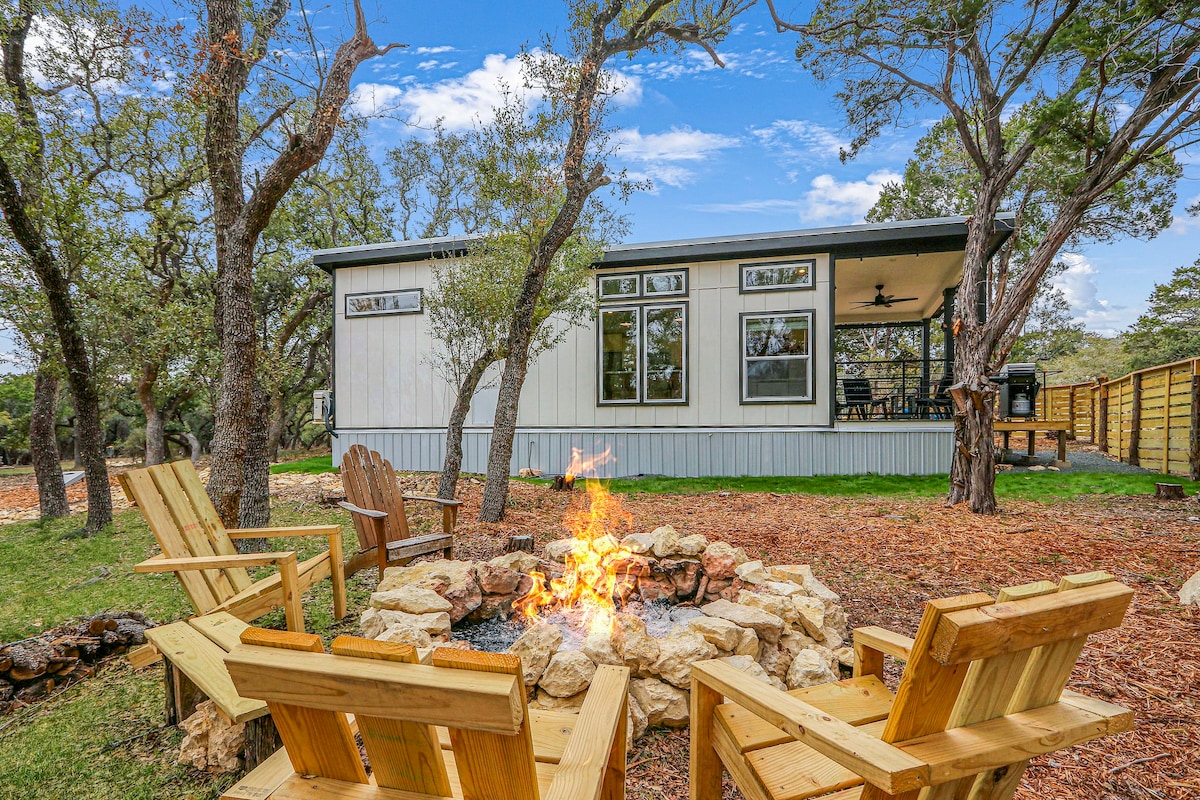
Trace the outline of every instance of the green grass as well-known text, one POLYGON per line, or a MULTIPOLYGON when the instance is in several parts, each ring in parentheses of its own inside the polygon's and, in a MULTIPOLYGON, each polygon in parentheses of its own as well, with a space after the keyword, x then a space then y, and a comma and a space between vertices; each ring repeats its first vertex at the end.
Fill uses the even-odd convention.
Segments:
MULTIPOLYGON (((617 493, 692 494, 719 491, 744 492, 767 492, 845 497, 884 497, 907 498, 939 497, 946 493, 948 479, 946 475, 908 476, 856 475, 852 476, 671 478, 657 477, 612 480, 609 488, 617 493)), ((1174 482, 1182 484, 1190 495, 1200 489, 1200 484, 1182 479, 1145 474, 1083 473, 1061 473, 1048 471, 1032 473, 1001 472, 995 481, 998 498, 1047 501, 1090 494, 1133 495, 1153 493, 1155 482, 1174 482)))
POLYGON ((289 473, 320 474, 339 471, 332 463, 332 458, 329 453, 300 460, 272 465, 269 470, 274 474, 289 473))

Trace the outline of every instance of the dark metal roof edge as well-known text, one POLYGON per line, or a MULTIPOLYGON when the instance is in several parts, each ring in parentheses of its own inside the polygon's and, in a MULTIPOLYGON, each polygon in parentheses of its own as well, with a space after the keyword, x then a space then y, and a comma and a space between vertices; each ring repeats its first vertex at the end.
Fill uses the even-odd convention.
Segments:
MULTIPOLYGON (((967 217, 948 217, 775 232, 616 245, 608 249, 596 266, 600 268, 649 264, 690 262, 796 254, 806 252, 829 252, 842 255, 873 255, 908 251, 914 239, 923 243, 932 251, 955 249, 955 240, 965 238, 967 217)), ((337 268, 378 264, 416 261, 460 255, 480 236, 446 236, 445 237, 320 250, 313 253, 313 262, 328 273, 337 268)), ((994 250, 1015 230, 1015 214, 1005 213, 996 216, 994 250)))

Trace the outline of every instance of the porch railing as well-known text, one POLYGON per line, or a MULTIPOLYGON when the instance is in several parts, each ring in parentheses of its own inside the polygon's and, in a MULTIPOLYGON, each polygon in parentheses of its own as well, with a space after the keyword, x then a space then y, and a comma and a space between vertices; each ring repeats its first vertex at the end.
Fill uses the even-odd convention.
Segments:
POLYGON ((952 381, 944 378, 946 367, 945 359, 892 359, 888 360, 845 360, 836 362, 836 415, 839 420, 887 420, 950 419, 950 402, 945 390, 952 381))

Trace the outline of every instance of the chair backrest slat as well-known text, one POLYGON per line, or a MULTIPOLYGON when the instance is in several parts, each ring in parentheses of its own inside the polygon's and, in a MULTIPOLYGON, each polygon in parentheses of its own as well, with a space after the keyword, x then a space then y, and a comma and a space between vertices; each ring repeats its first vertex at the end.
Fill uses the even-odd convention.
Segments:
MULTIPOLYGON (((349 503, 364 508, 371 508, 372 501, 368 489, 365 485, 365 478, 362 467, 358 462, 358 446, 352 446, 343 456, 340 475, 349 503)), ((359 541, 360 551, 365 551, 375 546, 375 534, 367 520, 358 514, 351 514, 359 541)))
POLYGON ((396 482, 393 466, 376 451, 368 451, 367 456, 370 461, 377 488, 381 510, 387 511, 388 536, 389 542, 410 537, 404 500, 396 482))
MULTIPOLYGON (((147 468, 158 491, 191 555, 197 557, 211 557, 217 555, 207 532, 195 513, 190 500, 180 485, 175 471, 166 463, 147 468)), ((201 572, 218 601, 222 602, 236 594, 232 584, 221 569, 209 569, 201 572)))
MULTIPOLYGON (((1057 703, 1089 634, 1120 625, 1133 592, 1102 572, 1064 578, 1058 587, 1045 581, 1004 590, 995 604, 985 595, 973 595, 928 603, 882 739, 889 742, 898 742, 1057 703)), ((922 796, 925 800, 1008 800, 1016 790, 1028 761, 1017 761, 1006 767, 938 786, 922 796)), ((863 791, 861 800, 882 800, 891 796, 868 784, 863 791)), ((919 790, 897 796, 907 800, 917 800, 919 790)))
MULTIPOLYGON (((373 776, 380 787, 449 797, 452 793, 436 730, 429 724, 358 714, 356 719, 366 752, 373 769, 373 776)), ((344 636, 340 636, 331 645, 332 654, 406 663, 419 663, 415 649, 411 645, 344 636)))
MULTIPOLYGON (((386 541, 396 541, 410 536, 403 497, 396 483, 393 466, 377 452, 357 444, 351 446, 343 457, 341 477, 349 502, 363 508, 385 512, 387 516, 384 521, 386 541)), ((374 535, 370 525, 358 515, 353 515, 362 551, 375 546, 374 535)))
MULTIPOLYGON (((164 555, 169 558, 185 558, 193 555, 183 537, 170 511, 165 503, 149 470, 141 469, 124 473, 124 484, 135 499, 164 555)), ((175 572, 189 597, 197 614, 203 614, 220 604, 207 579, 200 572, 188 570, 175 572)))
MULTIPOLYGON (((449 730, 464 800, 539 800, 539 793, 531 730, 528 724, 528 710, 525 703, 525 692, 520 692, 524 723, 518 735, 513 736, 454 727, 449 730)), ((438 648, 433 655, 433 664, 438 667, 513 675, 519 679, 523 674, 519 658, 511 654, 469 651, 452 648, 438 648)))

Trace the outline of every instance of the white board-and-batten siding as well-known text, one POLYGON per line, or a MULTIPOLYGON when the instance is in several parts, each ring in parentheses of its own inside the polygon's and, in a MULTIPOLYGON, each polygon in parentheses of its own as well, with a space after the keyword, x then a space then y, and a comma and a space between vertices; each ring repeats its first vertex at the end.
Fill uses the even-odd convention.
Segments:
MULTIPOLYGON (((522 392, 512 470, 530 466, 552 474, 563 472, 573 446, 591 453, 611 446, 616 462, 609 475, 659 474, 685 476, 737 475, 924 474, 948 470, 952 434, 947 424, 895 425, 886 430, 831 426, 830 260, 817 256, 813 289, 740 293, 739 264, 779 259, 747 259, 676 265, 688 269, 688 295, 657 302, 687 302, 687 405, 598 405, 599 344, 596 319, 571 328, 559 346, 539 356, 530 369, 522 392), (811 311, 812 403, 741 403, 741 313, 763 311, 811 311)), ((429 261, 338 268, 335 272, 334 325, 335 461, 355 442, 379 451, 401 470, 440 470, 446 425, 455 393, 430 363, 434 345, 424 313, 345 318, 346 294, 431 287, 429 261)), ((495 389, 480 390, 464 436, 464 471, 483 472, 486 466, 495 389)), ((660 266, 602 271, 610 275, 664 268, 660 266)))

